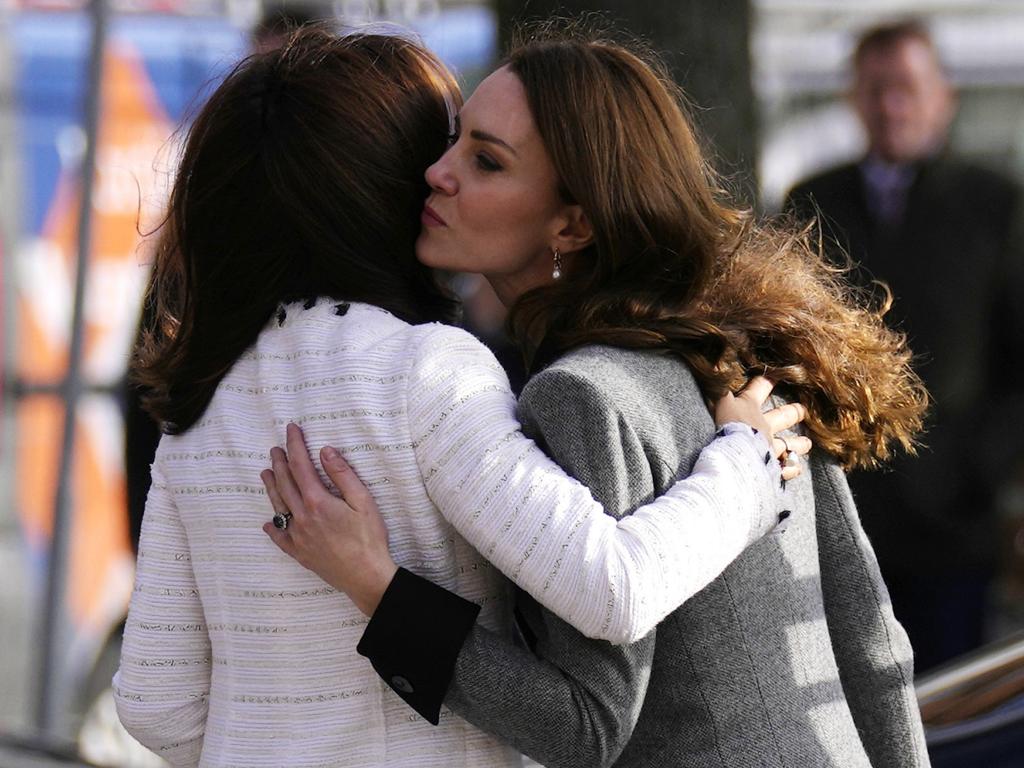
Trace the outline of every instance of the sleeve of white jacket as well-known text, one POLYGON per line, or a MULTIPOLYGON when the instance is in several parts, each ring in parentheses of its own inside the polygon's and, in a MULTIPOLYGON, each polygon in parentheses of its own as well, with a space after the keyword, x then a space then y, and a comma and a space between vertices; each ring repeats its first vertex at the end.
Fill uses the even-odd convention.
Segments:
POLYGON ((147 500, 140 540, 136 577, 124 634, 119 670, 112 681, 115 703, 122 725, 141 743, 175 767, 199 765, 208 708, 211 649, 204 615, 193 573, 189 547, 175 504, 156 464, 152 484, 147 500))
POLYGON ((747 546, 773 528, 778 518, 777 493, 780 477, 777 462, 767 460, 765 441, 748 429, 739 429, 704 448, 691 476, 675 485, 663 496, 620 521, 606 515, 586 487, 569 477, 522 433, 514 412, 515 402, 502 367, 476 339, 457 329, 431 326, 413 358, 409 374, 408 411, 414 451, 431 498, 454 527, 493 564, 539 602, 588 636, 621 644, 635 641, 647 635, 661 619, 717 577, 747 546))

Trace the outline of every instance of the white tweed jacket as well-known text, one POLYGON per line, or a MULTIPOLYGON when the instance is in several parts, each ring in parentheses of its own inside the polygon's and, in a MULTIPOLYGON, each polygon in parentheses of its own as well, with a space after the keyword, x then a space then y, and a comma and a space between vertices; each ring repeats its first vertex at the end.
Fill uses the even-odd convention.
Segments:
POLYGON ((478 551, 540 601, 590 635, 621 641, 641 636, 676 605, 711 581, 744 547, 774 526, 778 466, 764 463, 764 441, 742 430, 716 441, 700 458, 694 476, 620 523, 605 515, 586 489, 566 476, 519 432, 506 376, 487 350, 465 332, 441 325, 410 326, 379 308, 321 300, 307 309, 297 303, 284 308, 224 378, 202 418, 183 435, 163 437, 157 454, 141 538, 137 575, 114 692, 119 714, 130 733, 176 766, 518 766, 520 755, 446 710, 437 728, 414 716, 354 649, 367 621, 354 605, 277 549, 260 528, 273 514, 259 479, 271 445, 282 443, 287 422, 301 424, 311 446, 336 445, 374 492, 388 525, 397 563, 482 605, 481 624, 502 633, 507 625, 506 582, 478 551))

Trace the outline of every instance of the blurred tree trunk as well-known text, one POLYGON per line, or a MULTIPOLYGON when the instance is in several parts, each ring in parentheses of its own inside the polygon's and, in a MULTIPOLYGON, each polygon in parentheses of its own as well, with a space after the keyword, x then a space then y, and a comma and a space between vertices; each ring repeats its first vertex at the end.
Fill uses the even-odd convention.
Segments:
POLYGON ((732 180, 731 186, 741 198, 753 202, 755 193, 756 132, 757 122, 751 78, 750 37, 752 14, 750 0, 536 0, 494 0, 498 14, 502 50, 504 50, 515 22, 557 15, 573 17, 588 11, 599 11, 620 28, 649 42, 663 59, 692 102, 692 112, 705 145, 719 171, 732 180))

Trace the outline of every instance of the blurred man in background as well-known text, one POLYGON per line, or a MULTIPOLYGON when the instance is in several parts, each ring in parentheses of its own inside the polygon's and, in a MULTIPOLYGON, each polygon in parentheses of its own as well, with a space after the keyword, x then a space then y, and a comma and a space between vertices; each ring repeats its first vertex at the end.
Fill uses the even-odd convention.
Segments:
POLYGON ((854 54, 853 104, 868 136, 868 154, 858 162, 830 170, 795 187, 786 206, 804 219, 818 216, 828 251, 841 264, 850 256, 867 283, 873 278, 889 285, 894 298, 889 323, 907 333, 920 372, 934 399, 929 429, 918 458, 899 458, 882 471, 856 474, 850 479, 892 596, 895 612, 911 636, 920 672, 982 643, 986 601, 997 550, 994 500, 1024 452, 1024 434, 1008 427, 1018 415, 1024 354, 1024 258, 1011 233, 1021 199, 1020 188, 1007 177, 952 156, 944 147, 955 110, 955 97, 927 28, 914 20, 875 28, 861 37, 854 54))
POLYGON ((307 25, 329 21, 332 16, 331 10, 321 2, 305 2, 301 0, 276 0, 264 4, 262 14, 251 31, 252 53, 265 53, 283 46, 297 29, 307 25))

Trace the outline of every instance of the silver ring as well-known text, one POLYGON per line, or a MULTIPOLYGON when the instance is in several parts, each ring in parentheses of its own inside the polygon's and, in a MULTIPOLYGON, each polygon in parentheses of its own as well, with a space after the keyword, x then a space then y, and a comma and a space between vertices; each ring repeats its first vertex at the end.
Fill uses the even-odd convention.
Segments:
POLYGON ((783 454, 780 458, 780 463, 783 468, 790 468, 799 466, 799 457, 789 446, 786 438, 777 435, 776 437, 784 444, 784 450, 783 454))
POLYGON ((275 527, 282 530, 286 530, 293 516, 290 512, 285 513, 276 513, 273 517, 272 521, 275 527))

